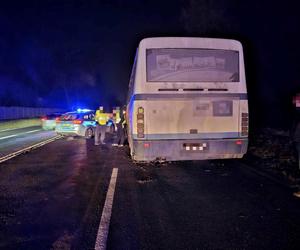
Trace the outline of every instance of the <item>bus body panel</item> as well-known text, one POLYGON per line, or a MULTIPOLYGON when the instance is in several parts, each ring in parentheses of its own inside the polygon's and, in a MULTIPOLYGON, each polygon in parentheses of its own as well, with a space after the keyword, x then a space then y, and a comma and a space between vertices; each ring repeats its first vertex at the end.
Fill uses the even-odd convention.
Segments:
MULTIPOLYGON (((175 99, 177 98, 137 101, 135 101, 136 110, 139 106, 144 108, 145 139, 182 139, 197 138, 201 135, 205 137, 210 136, 214 138, 213 134, 217 134, 215 138, 221 138, 219 137, 228 138, 237 137, 239 130, 239 99, 216 97, 212 98, 208 97, 204 97, 196 99, 175 99), (225 116, 221 116, 216 113, 214 106, 220 103, 228 103, 231 107, 232 114, 225 116)), ((133 116, 133 135, 136 139, 137 131, 137 116, 133 116)))
POLYGON ((138 47, 129 86, 129 92, 127 104, 128 141, 132 158, 138 161, 151 161, 159 159, 170 161, 236 158, 240 158, 246 153, 248 144, 248 105, 242 45, 238 41, 225 39, 195 38, 148 38, 141 41, 138 47), (147 82, 146 61, 146 50, 152 48, 169 48, 178 49, 185 48, 214 49, 238 51, 239 69, 239 82, 147 82), (139 114, 139 108, 143 109, 143 115, 139 114), (142 126, 143 134, 138 133, 142 126), (142 118, 142 124, 138 124, 142 118))
POLYGON ((246 153, 248 145, 248 139, 214 139, 216 140, 210 139, 197 140, 133 140, 132 143, 133 148, 132 155, 133 160, 140 161, 146 161, 146 162, 159 160, 168 161, 197 160, 216 159, 242 158, 245 153, 246 153), (206 145, 205 147, 200 145, 206 145))
POLYGON ((139 161, 152 161, 162 159, 167 161, 213 159, 241 158, 247 152, 248 139, 241 136, 241 128, 239 124, 240 116, 240 100, 236 98, 234 99, 225 99, 221 97, 211 98, 206 97, 201 99, 191 100, 187 99, 161 100, 139 100, 133 102, 131 121, 130 146, 133 150, 132 155, 133 159, 139 161), (217 116, 213 116, 212 103, 219 100, 224 101, 232 101, 233 105, 232 110, 232 116, 227 117, 217 116), (137 115, 139 106, 144 108, 144 137, 139 139, 137 129, 137 115), (197 110, 198 104, 210 107, 206 110, 197 110))

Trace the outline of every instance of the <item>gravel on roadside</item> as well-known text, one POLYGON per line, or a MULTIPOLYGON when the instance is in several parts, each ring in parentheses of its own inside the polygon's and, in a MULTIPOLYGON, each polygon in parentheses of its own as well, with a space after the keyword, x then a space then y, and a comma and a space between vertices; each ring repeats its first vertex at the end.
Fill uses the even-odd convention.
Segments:
POLYGON ((286 131, 269 128, 265 128, 257 131, 250 137, 248 151, 243 160, 247 163, 251 163, 256 168, 270 173, 286 180, 289 184, 300 187, 300 171, 298 168, 296 150, 290 137, 289 131, 286 131))

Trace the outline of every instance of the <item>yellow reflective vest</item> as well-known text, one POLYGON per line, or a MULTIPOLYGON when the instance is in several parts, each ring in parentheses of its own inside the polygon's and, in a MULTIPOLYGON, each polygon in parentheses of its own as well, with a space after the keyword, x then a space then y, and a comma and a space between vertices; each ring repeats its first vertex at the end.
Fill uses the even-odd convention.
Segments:
POLYGON ((97 110, 95 116, 95 121, 97 121, 99 125, 106 125, 106 124, 108 120, 108 115, 99 110, 97 110))

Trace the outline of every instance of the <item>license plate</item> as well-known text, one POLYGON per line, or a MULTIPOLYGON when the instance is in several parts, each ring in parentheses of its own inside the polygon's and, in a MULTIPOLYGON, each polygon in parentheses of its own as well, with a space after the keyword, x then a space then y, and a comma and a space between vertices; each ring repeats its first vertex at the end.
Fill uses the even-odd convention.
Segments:
POLYGON ((201 151, 199 152, 207 151, 208 149, 208 144, 207 142, 203 142, 201 143, 184 143, 183 146, 184 150, 187 151, 201 151))

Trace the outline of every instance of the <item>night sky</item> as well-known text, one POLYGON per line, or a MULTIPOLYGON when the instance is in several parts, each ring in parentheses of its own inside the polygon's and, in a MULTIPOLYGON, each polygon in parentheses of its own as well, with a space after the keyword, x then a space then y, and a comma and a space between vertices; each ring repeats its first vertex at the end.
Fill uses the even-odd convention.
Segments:
POLYGON ((95 108, 101 103, 108 107, 123 104, 125 101, 131 68, 136 48, 141 38, 160 36, 181 36, 231 38, 240 40, 244 47, 250 114, 253 123, 258 126, 272 126, 285 128, 289 126, 292 111, 291 102, 292 95, 300 89, 300 23, 299 4, 295 1, 274 1, 202 0, 144 1, 140 0, 72 1, 44 1, 10 1, 9 5, 0 4, 0 106, 17 106, 74 108, 78 107, 95 108))

